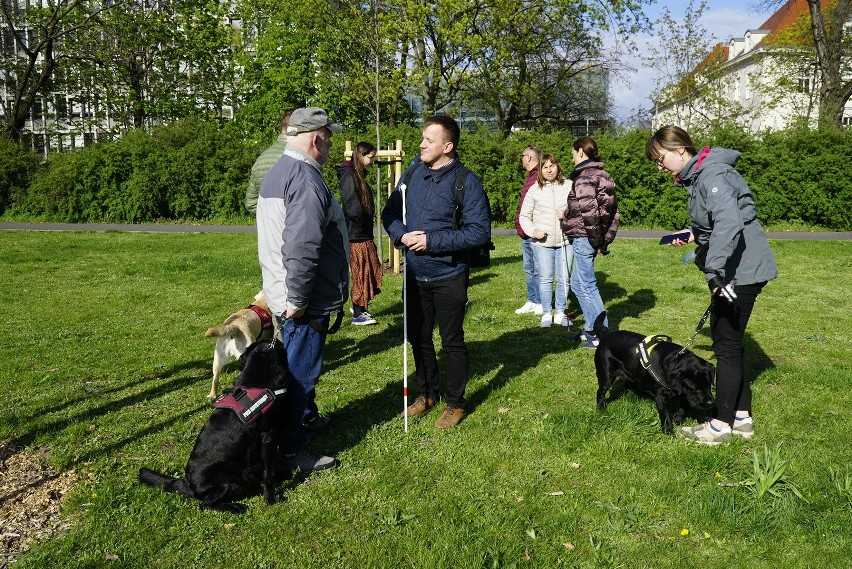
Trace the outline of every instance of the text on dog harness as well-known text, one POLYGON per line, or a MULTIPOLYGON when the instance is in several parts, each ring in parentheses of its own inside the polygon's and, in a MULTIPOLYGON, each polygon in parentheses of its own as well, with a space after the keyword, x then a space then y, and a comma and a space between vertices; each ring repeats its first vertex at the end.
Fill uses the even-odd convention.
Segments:
POLYGON ((215 399, 211 404, 214 408, 227 408, 233 410, 244 424, 252 424, 263 414, 269 411, 277 399, 286 394, 286 389, 273 390, 265 388, 247 388, 237 387, 231 391, 224 393, 215 399))
POLYGON ((663 342, 670 342, 672 341, 671 337, 664 335, 655 335, 651 336, 647 336, 638 344, 637 349, 642 367, 647 370, 660 385, 667 388, 664 382, 657 375, 651 367, 651 360, 650 362, 651 353, 658 343, 663 342))

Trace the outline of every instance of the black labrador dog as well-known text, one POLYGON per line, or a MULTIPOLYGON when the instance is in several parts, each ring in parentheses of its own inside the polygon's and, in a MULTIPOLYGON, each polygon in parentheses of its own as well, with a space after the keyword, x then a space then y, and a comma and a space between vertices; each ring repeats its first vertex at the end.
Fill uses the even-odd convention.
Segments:
POLYGON ((267 504, 272 505, 281 499, 275 492, 277 451, 279 441, 285 425, 286 402, 283 398, 290 378, 283 347, 278 341, 263 340, 251 344, 240 357, 240 362, 244 367, 231 389, 221 399, 231 395, 240 397, 247 405, 240 413, 232 408, 216 408, 204 425, 198 436, 186 466, 184 479, 161 475, 146 468, 141 468, 138 476, 141 483, 200 500, 200 508, 240 514, 245 512, 246 506, 236 502, 262 492, 267 504), (251 394, 256 400, 245 399, 245 394, 251 394))
POLYGON ((639 348, 646 336, 630 331, 611 331, 602 324, 607 313, 602 313, 595 321, 594 332, 599 339, 594 358, 598 382, 597 399, 597 410, 602 410, 607 406, 606 394, 619 376, 625 378, 625 385, 635 393, 653 398, 658 410, 662 432, 673 435, 672 419, 669 410, 671 402, 679 404, 673 420, 677 424, 682 423, 687 411, 686 406, 698 409, 712 408, 715 403, 711 390, 716 368, 710 363, 687 350, 678 355, 683 346, 667 341, 656 342, 648 354, 646 369, 639 348))

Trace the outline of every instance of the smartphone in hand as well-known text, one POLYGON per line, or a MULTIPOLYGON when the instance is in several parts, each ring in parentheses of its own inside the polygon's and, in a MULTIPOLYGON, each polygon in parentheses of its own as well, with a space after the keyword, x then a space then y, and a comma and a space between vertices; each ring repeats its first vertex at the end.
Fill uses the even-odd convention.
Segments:
POLYGON ((659 244, 662 245, 667 245, 672 243, 673 241, 678 240, 687 241, 691 235, 690 231, 681 231, 668 235, 664 236, 660 239, 659 244))

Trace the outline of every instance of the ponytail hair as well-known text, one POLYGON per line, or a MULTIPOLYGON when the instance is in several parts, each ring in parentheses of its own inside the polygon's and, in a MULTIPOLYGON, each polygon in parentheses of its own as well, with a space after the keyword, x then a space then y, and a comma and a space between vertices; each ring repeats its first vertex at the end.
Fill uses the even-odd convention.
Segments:
POLYGON ((357 190, 359 202, 364 212, 372 217, 374 211, 370 188, 366 180, 366 168, 363 162, 363 157, 368 155, 376 151, 376 147, 369 142, 363 141, 356 145, 352 155, 352 161, 357 181, 357 190))
POLYGON ((593 138, 587 136, 585 137, 581 137, 576 140, 573 145, 573 149, 576 151, 582 150, 589 159, 598 162, 601 160, 597 144, 593 138))

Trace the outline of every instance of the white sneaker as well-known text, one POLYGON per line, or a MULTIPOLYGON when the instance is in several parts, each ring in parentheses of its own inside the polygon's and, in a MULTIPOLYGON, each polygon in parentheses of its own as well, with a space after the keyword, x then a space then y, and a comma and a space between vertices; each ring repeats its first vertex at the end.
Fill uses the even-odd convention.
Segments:
POLYGON ((532 313, 537 305, 533 303, 528 300, 524 305, 519 308, 515 310, 515 314, 519 314, 532 313))
POLYGON ((538 303, 534 305, 533 314, 541 316, 543 313, 543 309, 542 304, 538 303))
POLYGON ((715 446, 726 442, 730 440, 732 436, 732 431, 730 427, 726 425, 721 430, 714 427, 710 421, 690 427, 684 426, 680 428, 681 435, 685 438, 704 445, 715 446))
POLYGON ((738 436, 745 438, 751 438, 754 434, 753 420, 750 416, 745 418, 735 417, 734 424, 732 428, 732 434, 738 436))
POLYGON ((542 328, 550 328, 553 322, 553 316, 549 313, 547 314, 543 314, 541 319, 540 326, 542 328))
POLYGON ((571 327, 571 321, 564 312, 558 312, 554 315, 553 322, 554 325, 559 325, 565 327, 571 327))

